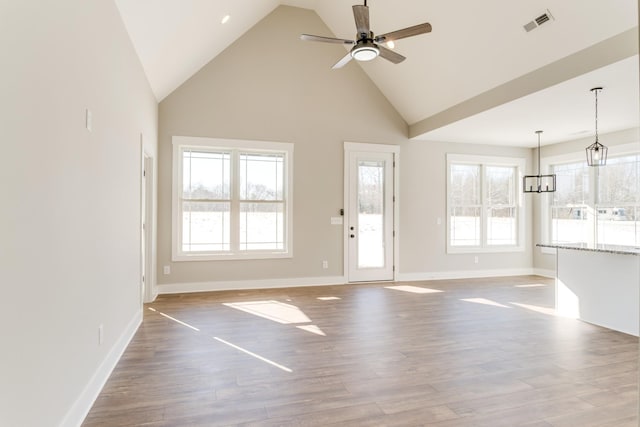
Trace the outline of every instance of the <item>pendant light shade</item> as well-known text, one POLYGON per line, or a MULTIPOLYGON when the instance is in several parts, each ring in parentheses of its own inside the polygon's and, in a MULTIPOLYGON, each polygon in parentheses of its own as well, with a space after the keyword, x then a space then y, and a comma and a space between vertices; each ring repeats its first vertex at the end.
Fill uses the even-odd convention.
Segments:
POLYGON ((556 192, 556 174, 546 175, 540 175, 540 136, 543 131, 539 130, 535 132, 538 137, 538 175, 525 175, 523 178, 523 193, 531 193, 556 192))
POLYGON ((598 137, 598 91, 602 90, 602 87, 595 87, 590 90, 595 93, 595 142, 586 148, 587 162, 589 166, 602 166, 606 165, 607 156, 608 148, 599 142, 598 137))

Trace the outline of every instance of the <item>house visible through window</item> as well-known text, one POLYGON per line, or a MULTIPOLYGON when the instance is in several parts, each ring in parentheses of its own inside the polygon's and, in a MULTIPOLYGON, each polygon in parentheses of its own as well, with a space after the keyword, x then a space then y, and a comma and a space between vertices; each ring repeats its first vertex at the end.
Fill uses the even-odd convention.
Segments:
POLYGON ((455 155, 451 154, 447 156, 448 170, 447 206, 448 212, 448 252, 462 252, 520 250, 523 248, 523 222, 518 183, 524 166, 524 159, 492 157, 455 155))
POLYGON ((204 138, 174 137, 174 246, 173 256, 175 260, 264 258, 290 256, 291 240, 291 161, 293 148, 291 144, 253 141, 233 141, 204 138))
POLYGON ((557 174, 557 190, 553 195, 551 201, 544 207, 546 211, 547 225, 543 222, 543 229, 548 237, 542 239, 553 243, 604 244, 634 246, 640 246, 640 155, 635 153, 625 155, 609 156, 606 166, 596 167, 589 167, 584 160, 564 163, 550 163, 549 172, 557 174))

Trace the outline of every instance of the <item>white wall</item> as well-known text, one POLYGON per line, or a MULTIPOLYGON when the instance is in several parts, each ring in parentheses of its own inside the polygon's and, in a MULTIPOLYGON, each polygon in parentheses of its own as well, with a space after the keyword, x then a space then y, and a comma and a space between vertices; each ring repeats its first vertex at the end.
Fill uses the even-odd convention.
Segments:
POLYGON ((147 152, 155 157, 157 138, 157 105, 115 6, 112 0, 62 0, 54 2, 24 0, 0 2, 0 50, 3 56, 0 83, 0 133, 3 153, 0 157, 0 273, 2 288, 0 315, 0 426, 33 426, 78 425, 102 381, 139 322, 141 314, 140 285, 140 139, 142 134, 147 152), (85 108, 93 112, 93 133, 85 130, 85 108), (104 329, 104 342, 98 346, 98 328, 101 323, 104 329))

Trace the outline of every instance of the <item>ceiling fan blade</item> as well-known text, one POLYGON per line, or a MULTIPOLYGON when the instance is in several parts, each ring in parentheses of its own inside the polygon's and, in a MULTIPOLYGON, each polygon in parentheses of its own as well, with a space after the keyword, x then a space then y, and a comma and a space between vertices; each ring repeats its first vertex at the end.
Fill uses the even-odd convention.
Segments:
POLYGON ((348 45, 352 45, 356 42, 352 40, 341 39, 329 37, 320 36, 305 34, 301 34, 300 39, 306 41, 312 41, 330 43, 343 44, 348 45))
POLYGON ((348 52, 347 54, 334 65, 333 65, 332 69, 337 69, 341 68, 346 65, 346 64, 352 60, 351 52, 348 52))
POLYGON ((395 64, 397 64, 405 60, 407 58, 395 52, 380 45, 378 45, 379 52, 379 56, 395 64))
POLYGON ((353 5, 352 7, 358 35, 360 36, 364 33, 367 37, 370 32, 369 9, 367 6, 361 5, 353 5))
POLYGON ((386 42, 393 40, 398 40, 404 38, 422 34, 431 32, 432 26, 428 23, 423 23, 410 27, 377 36, 374 41, 379 43, 386 42))

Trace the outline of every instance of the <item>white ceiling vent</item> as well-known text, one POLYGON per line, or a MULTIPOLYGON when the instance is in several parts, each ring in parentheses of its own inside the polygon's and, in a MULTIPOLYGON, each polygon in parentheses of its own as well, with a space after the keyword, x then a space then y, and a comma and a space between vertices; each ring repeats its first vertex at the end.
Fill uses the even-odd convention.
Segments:
POLYGON ((523 26, 525 30, 525 31, 529 32, 546 23, 554 19, 549 10, 547 8, 546 12, 536 18, 523 26))

